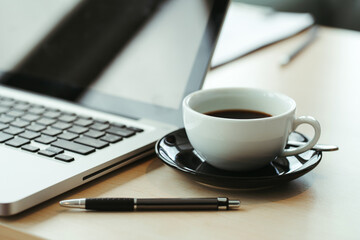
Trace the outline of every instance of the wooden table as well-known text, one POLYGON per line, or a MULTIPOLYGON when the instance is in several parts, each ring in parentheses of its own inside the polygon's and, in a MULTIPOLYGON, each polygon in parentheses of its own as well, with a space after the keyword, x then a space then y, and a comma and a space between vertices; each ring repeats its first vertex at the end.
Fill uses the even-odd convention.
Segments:
MULTIPOLYGON (((287 184, 269 189, 252 191, 221 190, 203 186, 194 182, 165 165, 156 157, 149 158, 103 177, 48 201, 19 215, 7 218, 0 218, 0 238, 29 239, 45 238, 52 239, 222 239, 359 239, 360 235, 360 186, 360 142, 358 134, 360 135, 360 33, 351 31, 321 27, 317 40, 287 66, 282 69, 279 65, 279 59, 298 45, 304 38, 304 33, 271 46, 209 72, 204 88, 227 87, 256 87, 283 92, 296 100, 298 105, 297 115, 311 115, 318 119, 322 126, 322 135, 319 142, 338 145, 341 149, 336 152, 324 153, 321 163, 310 173, 287 184), (143 197, 195 197, 226 196, 243 201, 241 208, 235 211, 155 212, 132 212, 128 213, 75 211, 59 207, 58 202, 63 199, 87 197, 112 197, 114 196, 143 197)), ((311 136, 311 129, 304 127, 302 131, 311 136)))

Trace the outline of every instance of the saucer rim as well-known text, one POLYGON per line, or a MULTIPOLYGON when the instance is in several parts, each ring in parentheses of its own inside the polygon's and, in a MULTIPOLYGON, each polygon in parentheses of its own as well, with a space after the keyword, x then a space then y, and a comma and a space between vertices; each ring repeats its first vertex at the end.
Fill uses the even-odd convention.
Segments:
MULTIPOLYGON (((158 157, 167 165, 172 168, 181 172, 182 173, 195 178, 216 178, 224 180, 230 180, 246 182, 246 181, 259 182, 270 180, 277 180, 283 182, 287 182, 295 179, 304 175, 312 170, 321 162, 322 158, 322 151, 314 151, 313 155, 309 161, 303 164, 298 168, 293 171, 285 173, 280 175, 258 176, 235 176, 219 175, 215 174, 198 172, 196 170, 185 167, 181 167, 173 161, 164 157, 159 151, 160 143, 168 136, 185 130, 183 127, 172 132, 167 134, 157 141, 155 145, 155 152, 158 157), (306 164, 310 161, 312 161, 310 165, 306 164)), ((218 186, 222 187, 225 185, 221 184, 217 185, 208 183, 203 181, 194 180, 201 183, 213 186, 218 186)), ((307 139, 307 137, 300 133, 296 132, 298 134, 302 136, 307 139)), ((248 189, 253 187, 244 187, 244 189, 248 189)), ((258 170, 254 170, 255 173, 258 170)), ((275 183, 270 185, 276 185, 275 183)), ((242 172, 237 172, 240 174, 242 172)), ((234 188, 233 186, 229 188, 234 188)))

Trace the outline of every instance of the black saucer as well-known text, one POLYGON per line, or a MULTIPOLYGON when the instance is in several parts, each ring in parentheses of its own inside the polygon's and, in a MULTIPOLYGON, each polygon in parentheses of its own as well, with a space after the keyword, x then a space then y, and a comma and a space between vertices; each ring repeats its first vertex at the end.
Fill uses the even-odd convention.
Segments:
MULTIPOLYGON (((155 150, 157 155, 164 163, 198 182, 208 185, 225 188, 248 189, 270 187, 293 180, 305 174, 313 169, 319 164, 323 154, 319 151, 310 150, 299 155, 288 157, 284 157, 278 158, 273 161, 266 167, 250 172, 235 172, 218 169, 208 164, 196 154, 188 139, 184 129, 179 129, 165 136, 156 143, 155 150)), ((307 138, 299 133, 295 132, 290 135, 290 140, 306 142, 307 138)))

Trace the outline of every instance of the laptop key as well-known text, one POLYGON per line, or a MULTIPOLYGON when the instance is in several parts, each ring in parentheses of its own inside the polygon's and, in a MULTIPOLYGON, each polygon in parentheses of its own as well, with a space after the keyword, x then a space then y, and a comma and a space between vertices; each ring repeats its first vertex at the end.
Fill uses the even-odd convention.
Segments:
POLYGON ((81 137, 76 139, 75 138, 74 142, 82 144, 99 149, 103 148, 110 145, 109 144, 108 142, 101 141, 101 140, 88 137, 81 137))
POLYGON ((92 117, 91 117, 87 115, 78 115, 79 118, 84 119, 92 120, 92 117))
POLYGON ((88 128, 83 127, 79 126, 74 126, 66 130, 73 133, 80 134, 84 133, 88 131, 88 128))
POLYGON ((23 111, 16 110, 12 110, 6 113, 8 116, 15 117, 19 117, 24 115, 26 113, 23 111))
POLYGON ((5 113, 9 111, 9 108, 7 107, 0 106, 0 111, 1 115, 3 113, 5 113))
POLYGON ((0 123, 0 130, 3 130, 9 127, 9 125, 7 124, 0 123))
POLYGON ((99 131, 103 131, 109 128, 110 126, 109 124, 105 123, 95 123, 89 127, 92 129, 94 129, 99 131))
POLYGON ((10 107, 14 105, 15 103, 15 101, 13 99, 9 98, 2 98, 0 101, 0 105, 7 107, 10 107))
POLYGON ((5 141, 5 144, 13 147, 20 147, 26 144, 30 143, 31 142, 27 139, 19 137, 12 139, 7 141, 6 143, 5 141))
POLYGON ((32 106, 29 110, 28 108, 28 112, 34 114, 41 114, 45 112, 46 111, 45 108, 44 108, 40 106, 32 106))
POLYGON ((124 128, 127 126, 125 124, 119 123, 111 123, 112 126, 120 128, 124 128))
POLYGON ((111 143, 115 143, 123 139, 122 138, 122 137, 110 134, 107 134, 101 138, 101 140, 111 143))
POLYGON ((16 127, 10 126, 10 127, 2 131, 4 132, 12 135, 16 135, 21 133, 25 131, 24 129, 16 127))
POLYGON ((25 145, 20 148, 23 150, 24 150, 32 152, 36 152, 40 149, 37 147, 33 146, 29 144, 27 145, 25 145))
POLYGON ((58 138, 71 141, 72 140, 78 137, 79 137, 79 135, 74 133, 68 132, 64 132, 66 133, 63 133, 57 136, 58 138))
POLYGON ((14 109, 22 111, 26 111, 30 106, 28 103, 24 102, 18 102, 13 106, 13 110, 14 109))
POLYGON ((12 135, 1 132, 0 133, 0 143, 2 143, 8 140, 13 138, 13 136, 12 135))
POLYGON ((45 150, 53 152, 57 154, 60 154, 64 152, 64 150, 63 149, 51 146, 52 147, 50 147, 46 149, 45 150))
POLYGON ((4 124, 12 122, 14 119, 14 118, 9 116, 3 115, 0 116, 0 122, 2 123, 6 123, 4 124))
POLYGON ((38 120, 40 117, 40 115, 33 114, 29 113, 26 114, 21 117, 21 119, 32 122, 33 121, 38 120))
POLYGON ((26 131, 20 134, 19 136, 24 138, 32 140, 40 136, 40 133, 27 130, 26 131))
POLYGON ((16 127, 23 128, 29 125, 30 123, 30 122, 19 119, 17 119, 9 124, 11 124, 11 125, 16 127))
POLYGON ((60 134, 61 132, 62 134, 62 131, 58 129, 54 128, 50 128, 52 127, 48 128, 42 131, 42 133, 50 136, 55 136, 60 134))
POLYGON ((101 137, 105 135, 105 133, 100 131, 94 130, 90 130, 83 135, 93 138, 97 138, 101 137))
POLYGON ((94 120, 94 121, 100 123, 104 124, 108 124, 109 122, 109 121, 102 119, 97 119, 99 118, 95 119, 94 120))
POLYGON ((59 121, 57 122, 52 125, 51 126, 58 129, 64 130, 70 128, 72 125, 68 123, 59 121))
POLYGON ((95 149, 91 147, 86 146, 81 144, 76 143, 61 139, 56 140, 58 141, 52 143, 51 145, 57 147, 70 151, 81 154, 85 155, 90 153, 95 152, 95 149))
POLYGON ((43 144, 49 144, 55 141, 56 139, 57 138, 45 135, 41 135, 41 136, 35 139, 35 141, 43 144))
POLYGON ((56 120, 44 117, 39 119, 35 122, 42 125, 46 125, 47 126, 52 124, 56 122, 56 120))
POLYGON ((60 116, 61 114, 62 113, 58 111, 54 111, 50 110, 52 111, 47 111, 44 113, 43 114, 44 117, 51 118, 56 118, 60 116))
POLYGON ((134 127, 129 127, 127 128, 136 132, 140 132, 138 133, 145 131, 143 129, 134 127))
POLYGON ((47 126, 37 124, 33 124, 31 125, 26 127, 26 129, 32 131, 39 132, 47 128, 45 127, 47 126))
POLYGON ((67 123, 75 121, 77 117, 75 116, 77 115, 70 115, 66 114, 64 115, 63 115, 58 118, 59 120, 65 122, 69 122, 67 123))
POLYGON ((53 152, 46 150, 42 150, 37 153, 48 157, 53 157, 57 154, 54 152, 53 152))
POLYGON ((81 118, 79 119, 78 119, 75 121, 73 123, 80 126, 86 127, 92 124, 93 122, 93 120, 89 119, 85 119, 81 118))
POLYGON ((135 131, 129 129, 123 128, 113 127, 111 127, 105 131, 108 133, 113 134, 123 137, 127 137, 125 138, 135 135, 135 131))
POLYGON ((56 155, 55 158, 55 159, 63 161, 68 162, 74 161, 74 158, 70 156, 63 154, 58 154, 60 155, 56 155))

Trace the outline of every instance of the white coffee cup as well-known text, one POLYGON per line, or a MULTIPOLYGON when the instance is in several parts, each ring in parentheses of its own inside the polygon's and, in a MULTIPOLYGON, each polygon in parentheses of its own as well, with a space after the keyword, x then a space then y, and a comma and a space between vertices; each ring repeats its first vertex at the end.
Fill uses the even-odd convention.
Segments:
POLYGON ((185 129, 190 142, 196 151, 207 163, 221 169, 236 171, 248 171, 266 166, 277 157, 282 156, 287 156, 299 154, 312 148, 319 139, 321 130, 319 122, 312 117, 308 116, 295 117, 296 104, 294 100, 287 96, 282 94, 259 89, 243 88, 220 88, 216 89, 202 90, 190 94, 183 100, 183 117, 185 129), (300 124, 310 124, 314 129, 314 135, 312 139, 304 145, 300 147, 292 149, 285 149, 286 144, 290 133, 294 131, 300 124), (270 117, 251 119, 236 119, 210 116, 206 114, 210 112, 230 109, 247 110, 262 112, 272 115, 270 117))

